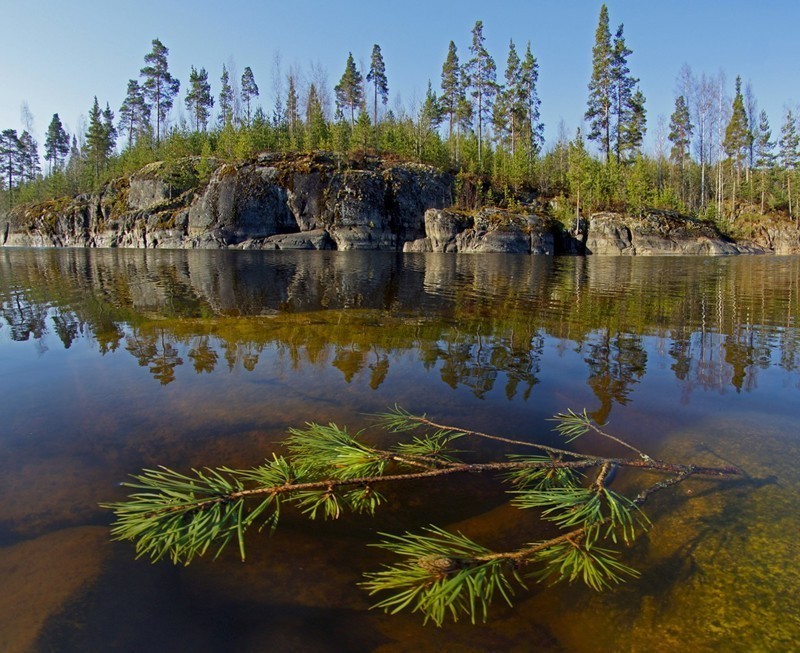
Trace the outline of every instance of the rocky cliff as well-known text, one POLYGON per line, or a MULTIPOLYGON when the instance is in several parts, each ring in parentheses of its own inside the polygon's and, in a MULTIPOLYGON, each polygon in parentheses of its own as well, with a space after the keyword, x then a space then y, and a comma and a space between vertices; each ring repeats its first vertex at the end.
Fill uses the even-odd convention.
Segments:
POLYGON ((110 182, 100 193, 17 207, 7 215, 0 215, 0 245, 8 247, 70 247, 294 249, 373 249, 412 252, 491 252, 545 254, 566 253, 605 255, 725 255, 745 253, 800 253, 800 230, 784 224, 763 227, 752 242, 733 242, 712 224, 665 211, 650 211, 640 218, 616 213, 599 213, 591 216, 578 233, 569 232, 553 219, 528 209, 513 211, 488 208, 469 214, 454 210, 454 180, 452 175, 429 166, 376 159, 344 162, 327 153, 303 155, 263 154, 248 163, 219 165, 198 158, 149 165, 130 177, 110 182))
MULTIPOLYGON (((770 253, 771 248, 755 242, 735 242, 723 235, 713 223, 693 219, 668 211, 650 211, 638 217, 609 213, 599 213, 592 216, 583 239, 586 254, 607 255, 722 255, 770 253)), ((797 251, 800 252, 800 239, 796 238, 797 251)))
POLYGON ((425 236, 424 217, 426 209, 449 207, 453 202, 453 176, 428 166, 410 163, 396 164, 380 161, 343 165, 329 155, 289 156, 265 154, 250 162, 237 165, 221 164, 204 184, 198 181, 197 164, 184 162, 178 169, 156 162, 127 179, 119 179, 106 186, 101 193, 18 208, 0 219, 0 245, 11 246, 183 248, 312 249, 402 249, 402 244, 425 236))

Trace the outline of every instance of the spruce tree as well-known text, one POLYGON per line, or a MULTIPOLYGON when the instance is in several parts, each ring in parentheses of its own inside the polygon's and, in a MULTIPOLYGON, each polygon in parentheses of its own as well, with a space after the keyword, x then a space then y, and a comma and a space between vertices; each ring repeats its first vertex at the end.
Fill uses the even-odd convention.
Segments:
POLYGON ((474 115, 477 120, 478 158, 478 165, 482 167, 483 157, 483 124, 491 118, 494 101, 498 90, 496 82, 496 64, 485 48, 485 40, 482 21, 478 20, 474 25, 470 50, 472 57, 466 66, 466 77, 470 94, 473 99, 474 115))
POLYGON ((300 124, 300 112, 299 99, 296 87, 294 74, 290 73, 287 77, 288 81, 288 88, 286 102, 286 117, 290 134, 294 136, 300 124))
POLYGON ((377 128, 378 122, 378 98, 380 97, 385 107, 388 101, 388 82, 385 70, 385 64, 383 59, 381 50, 378 44, 374 44, 371 56, 370 68, 365 81, 373 83, 373 123, 377 128))
POLYGON ((429 79, 425 99, 420 108, 417 123, 417 141, 416 146, 418 160, 425 160, 425 146, 430 137, 441 123, 443 116, 439 103, 438 97, 434 91, 430 80, 429 79))
POLYGON ((48 128, 45 144, 45 158, 50 164, 49 168, 50 174, 55 169, 59 169, 59 163, 64 161, 69 153, 69 147, 70 141, 57 113, 55 113, 48 128))
POLYGON ((774 152, 775 142, 771 140, 772 135, 771 129, 766 111, 762 110, 759 117, 758 130, 758 137, 755 143, 755 165, 760 172, 761 190, 761 214, 764 214, 765 207, 766 185, 766 176, 768 171, 771 170, 775 163, 775 156, 774 152))
POLYGON ((675 108, 670 119, 668 138, 672 145, 669 158, 678 166, 681 202, 685 202, 685 174, 686 164, 690 157, 689 150, 693 128, 690 119, 690 115, 684 95, 679 95, 675 101, 675 108))
POLYGON ((89 112, 89 124, 86 136, 86 153, 89 161, 93 168, 95 179, 99 178, 101 168, 103 167, 107 159, 109 149, 108 132, 107 127, 103 119, 103 114, 96 96, 93 104, 89 112))
POLYGON ((323 108, 315 84, 312 83, 309 87, 306 105, 306 126, 308 134, 308 148, 312 150, 322 148, 328 139, 328 131, 323 108))
POLYGON ((538 64, 531 51, 530 41, 528 42, 525 55, 520 65, 519 100, 521 104, 525 109, 526 118, 523 124, 523 132, 525 136, 525 140, 529 153, 529 160, 532 160, 533 156, 540 151, 544 143, 544 126, 540 119, 540 100, 538 96, 538 64))
POLYGON ((153 50, 145 56, 146 66, 141 69, 140 73, 144 80, 143 86, 145 97, 149 100, 156 113, 156 141, 160 142, 162 126, 166 121, 169 112, 173 105, 173 99, 179 93, 180 82, 169 73, 167 58, 169 51, 157 38, 152 41, 153 50))
POLYGON ((363 102, 363 78, 356 66, 351 52, 349 53, 344 72, 339 83, 334 89, 337 107, 343 114, 345 110, 349 110, 350 116, 350 124, 352 129, 355 123, 355 111, 360 108, 363 102))
POLYGON ((225 65, 223 63, 221 78, 220 77, 221 87, 219 98, 219 108, 220 106, 219 123, 222 127, 232 124, 234 111, 234 96, 233 89, 230 82, 230 77, 225 65))
POLYGON ((741 167, 746 158, 750 146, 751 136, 741 88, 741 78, 737 76, 736 81, 736 91, 732 107, 731 116, 725 131, 725 137, 723 145, 726 154, 731 160, 736 171, 736 181, 739 182, 741 167))
POLYGON ((132 147, 135 141, 144 133, 149 122, 151 109, 145 98, 144 90, 136 80, 129 80, 126 95, 119 112, 119 134, 128 133, 128 148, 132 147))
POLYGON ((251 104, 253 99, 259 96, 259 90, 254 78, 251 68, 248 65, 244 70, 241 80, 241 94, 245 107, 245 114, 248 127, 251 122, 251 104))
POLYGON ((206 131, 214 101, 208 79, 208 74, 204 67, 198 71, 192 65, 189 80, 188 88, 185 100, 185 104, 188 111, 193 115, 195 123, 195 129, 197 132, 206 131))
POLYGON ((116 146, 116 141, 118 132, 114 126, 114 114, 110 107, 109 103, 107 102, 106 107, 103 111, 103 124, 106 134, 106 158, 109 158, 114 153, 116 146))
POLYGON ((679 95, 675 101, 675 108, 671 116, 670 121, 668 138, 673 145, 670 154, 670 159, 680 167, 681 171, 685 170, 686 161, 690 158, 689 148, 694 127, 691 123, 688 107, 684 95, 679 95))
POLYGON ((574 138, 569 144, 567 157, 568 161, 567 178, 569 186, 570 196, 575 198, 576 203, 574 232, 577 236, 581 231, 582 192, 585 200, 585 191, 589 184, 591 158, 585 148, 583 137, 579 127, 574 138))
POLYGON ((495 134, 498 142, 504 143, 510 148, 512 156, 516 153, 516 145, 519 138, 521 126, 525 118, 525 109, 521 95, 521 63, 512 39, 509 44, 509 52, 504 76, 505 84, 498 89, 494 109, 493 121, 495 134))
POLYGON ((607 6, 602 4, 592 53, 593 65, 592 76, 589 85, 589 95, 586 112, 584 118, 589 122, 590 128, 588 135, 589 140, 597 142, 608 163, 612 148, 612 114, 614 91, 614 80, 613 75, 614 53, 612 47, 607 6))

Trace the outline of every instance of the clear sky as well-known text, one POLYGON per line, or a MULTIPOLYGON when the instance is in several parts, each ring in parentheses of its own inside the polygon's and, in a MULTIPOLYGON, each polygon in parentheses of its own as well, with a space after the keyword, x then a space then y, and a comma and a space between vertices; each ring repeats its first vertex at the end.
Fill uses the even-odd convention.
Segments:
MULTIPOLYGON (((124 97, 128 79, 136 78, 155 37, 169 48, 169 69, 182 83, 172 116, 185 109, 183 102, 190 66, 206 67, 216 97, 223 63, 234 66, 238 76, 249 65, 261 90, 260 102, 270 114, 273 103, 273 73, 278 53, 284 75, 291 66, 306 74, 313 61, 327 71, 329 88, 337 83, 349 52, 367 67, 373 43, 381 45, 390 88, 390 107, 401 101, 406 108, 423 97, 429 78, 438 91, 441 71, 450 39, 456 43, 462 64, 467 59, 471 28, 482 19, 488 48, 502 77, 510 38, 521 52, 529 40, 540 67, 539 91, 547 141, 554 142, 562 118, 570 134, 582 123, 591 68, 591 52, 601 2, 594 0, 446 1, 228 0, 136 0, 124 3, 108 0, 0 0, 3 55, 0 59, 0 129, 24 129, 20 107, 25 101, 34 117, 33 132, 41 147, 49 120, 57 111, 70 134, 78 128, 96 96, 103 107, 107 101, 116 113, 124 97)), ((631 72, 638 77, 647 100, 649 141, 655 131, 659 114, 668 119, 674 107, 677 72, 685 62, 696 73, 725 71, 731 96, 736 75, 751 83, 760 108, 766 110, 776 135, 786 109, 800 100, 800 71, 797 34, 800 23, 800 2, 793 0, 750 2, 735 0, 612 0, 608 2, 612 34, 619 23, 624 23, 631 72)))

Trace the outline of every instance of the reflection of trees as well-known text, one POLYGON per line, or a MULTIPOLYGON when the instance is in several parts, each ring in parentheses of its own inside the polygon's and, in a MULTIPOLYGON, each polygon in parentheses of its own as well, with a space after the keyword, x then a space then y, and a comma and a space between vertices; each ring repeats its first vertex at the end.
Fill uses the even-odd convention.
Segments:
POLYGON ((10 299, 2 303, 0 311, 9 327, 11 339, 15 341, 26 341, 32 337, 36 340, 41 340, 47 331, 46 320, 48 312, 45 304, 27 299, 20 290, 11 293, 10 299))
POLYGON ((588 343, 588 352, 585 360, 589 366, 588 384, 600 402, 600 408, 589 415, 598 423, 603 424, 608 420, 614 401, 621 406, 627 404, 632 387, 646 372, 647 354, 641 337, 630 334, 619 333, 612 338, 607 329, 596 333, 596 341, 588 343))
POLYGON ((164 328, 159 330, 158 334, 145 334, 141 332, 136 332, 127 337, 126 350, 133 354, 140 366, 148 366, 151 374, 164 386, 175 380, 175 368, 184 363, 173 343, 167 340, 164 328))
POLYGON ((224 356, 228 365, 229 371, 233 371, 239 362, 245 370, 250 371, 254 370, 259 360, 259 356, 263 346, 262 344, 257 344, 251 341, 229 341, 223 342, 224 356))
POLYGON ((372 390, 377 390, 385 379, 388 373, 390 365, 388 356, 375 350, 374 351, 376 360, 368 365, 370 372, 370 378, 369 385, 372 390))
POLYGON ((35 339, 42 350, 49 334, 67 349, 79 337, 94 337, 102 354, 116 350, 124 340, 125 348, 165 384, 171 382, 183 354, 198 374, 218 372, 223 355, 229 369, 254 370, 266 345, 293 365, 336 366, 350 383, 360 374, 374 390, 384 384, 395 352, 414 351, 425 369, 437 370, 443 382, 483 397, 502 384, 506 397, 529 399, 538 380, 545 339, 550 335, 568 344, 578 343, 587 362, 587 381, 601 401, 600 418, 616 403, 629 401, 631 387, 645 373, 644 337, 659 336, 673 361, 671 368, 687 398, 695 389, 755 389, 759 371, 774 365, 796 374, 800 368, 799 292, 800 259, 625 259, 430 256, 408 257, 385 253, 351 252, 277 253, 257 252, 0 251, 0 316, 13 340, 35 339))
POLYGON ((366 362, 364 352, 353 346, 338 347, 331 365, 342 372, 346 382, 350 383, 355 375, 363 368, 366 362))
POLYGON ((82 325, 71 311, 64 311, 60 309, 56 309, 52 319, 54 330, 63 344, 65 349, 69 349, 73 342, 78 336, 81 330, 82 325))
POLYGON ((209 345, 209 336, 201 336, 198 340, 197 344, 189 351, 188 355, 192 360, 195 371, 199 374, 204 372, 211 373, 215 369, 218 358, 218 353, 209 345))

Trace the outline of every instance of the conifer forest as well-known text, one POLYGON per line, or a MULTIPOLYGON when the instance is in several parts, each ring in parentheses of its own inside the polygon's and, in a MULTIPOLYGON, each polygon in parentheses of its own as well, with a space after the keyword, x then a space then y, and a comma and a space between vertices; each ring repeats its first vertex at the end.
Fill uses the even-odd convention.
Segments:
POLYGON ((168 46, 155 38, 140 70, 128 80, 124 102, 116 108, 100 97, 87 98, 87 124, 73 134, 66 131, 55 106, 41 147, 28 130, 3 129, 0 134, 0 177, 3 208, 96 190, 113 178, 131 174, 151 162, 200 157, 200 170, 210 173, 217 162, 245 160, 262 151, 295 152, 322 150, 353 158, 376 155, 429 164, 451 171, 482 189, 463 209, 487 204, 501 206, 544 200, 540 205, 568 224, 571 218, 605 209, 638 214, 647 208, 666 209, 714 222, 725 232, 743 237, 765 218, 798 224, 800 141, 798 116, 789 108, 783 116, 770 116, 760 110, 752 84, 723 74, 696 73, 686 63, 677 72, 674 107, 649 107, 636 75, 636 55, 627 45, 623 24, 613 27, 607 6, 602 5, 591 50, 592 70, 589 80, 565 80, 564 84, 586 84, 585 125, 572 132, 549 125, 556 137, 546 142, 540 113, 539 70, 534 43, 509 43, 507 52, 488 52, 481 19, 460 46, 450 40, 439 79, 428 80, 424 99, 409 106, 389 104, 390 79, 379 43, 373 46, 367 65, 358 66, 352 52, 342 56, 343 68, 331 89, 326 70, 314 65, 305 71, 294 68, 272 81, 274 104, 265 108, 259 83, 249 65, 235 78, 224 65, 216 72, 192 66, 182 81, 170 67, 168 46))

